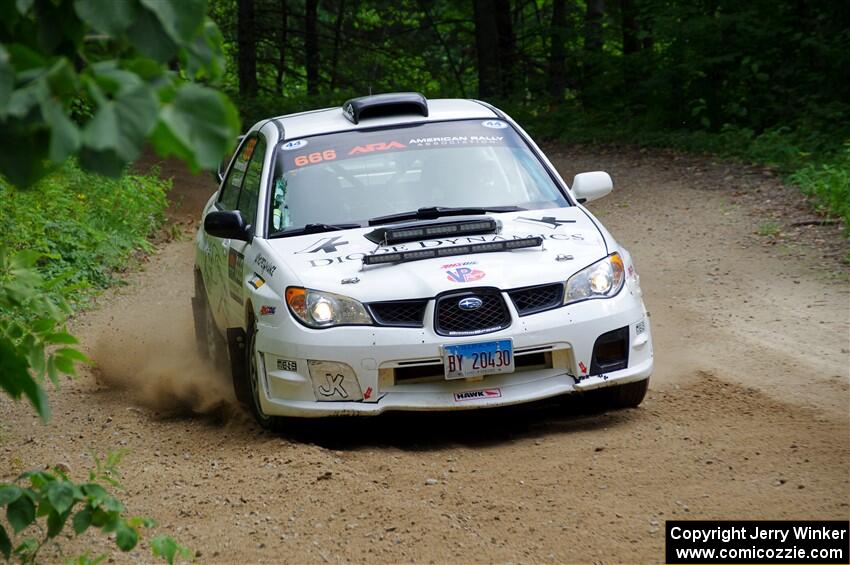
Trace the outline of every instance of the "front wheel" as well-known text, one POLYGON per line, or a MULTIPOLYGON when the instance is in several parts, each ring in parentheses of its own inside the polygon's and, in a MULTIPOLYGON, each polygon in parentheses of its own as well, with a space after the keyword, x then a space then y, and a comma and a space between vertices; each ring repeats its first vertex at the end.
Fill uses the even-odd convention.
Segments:
POLYGON ((259 354, 256 350, 256 324, 252 323, 249 327, 246 342, 245 353, 245 374, 247 377, 250 388, 250 397, 249 408, 252 414, 259 425, 265 429, 272 431, 280 431, 282 426, 283 418, 267 415, 263 412, 260 400, 261 390, 262 385, 258 359, 259 354))
POLYGON ((607 409, 612 409, 633 408, 639 406, 644 399, 648 389, 649 382, 649 378, 638 381, 604 388, 594 391, 601 395, 600 402, 601 407, 607 409))

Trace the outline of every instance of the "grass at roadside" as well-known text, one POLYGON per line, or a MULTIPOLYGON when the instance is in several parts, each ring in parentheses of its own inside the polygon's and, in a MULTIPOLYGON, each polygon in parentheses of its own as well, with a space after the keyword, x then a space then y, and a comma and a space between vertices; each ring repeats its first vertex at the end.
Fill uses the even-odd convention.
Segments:
POLYGON ((138 250, 149 251, 150 247, 147 237, 162 224, 167 203, 166 195, 171 183, 161 179, 153 172, 147 175, 131 174, 118 179, 108 178, 81 171, 75 164, 69 162, 31 188, 23 190, 12 187, 0 178, 0 225, 4 226, 0 245, 10 252, 30 250, 39 254, 38 270, 47 282, 49 294, 67 301, 73 306, 85 304, 90 297, 116 280, 116 273, 126 267, 129 258, 138 250))

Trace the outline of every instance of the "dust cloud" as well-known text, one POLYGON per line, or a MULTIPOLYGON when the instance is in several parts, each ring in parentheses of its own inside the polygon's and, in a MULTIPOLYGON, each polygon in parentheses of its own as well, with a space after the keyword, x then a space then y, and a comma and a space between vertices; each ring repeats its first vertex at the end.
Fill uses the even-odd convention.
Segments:
POLYGON ((215 367, 208 361, 201 358, 196 348, 192 315, 188 297, 184 295, 178 302, 162 297, 152 304, 134 304, 119 318, 114 317, 98 332, 91 355, 96 365, 95 373, 100 384, 127 391, 138 403, 161 412, 181 414, 205 414, 226 419, 239 412, 228 373, 224 367, 215 367))

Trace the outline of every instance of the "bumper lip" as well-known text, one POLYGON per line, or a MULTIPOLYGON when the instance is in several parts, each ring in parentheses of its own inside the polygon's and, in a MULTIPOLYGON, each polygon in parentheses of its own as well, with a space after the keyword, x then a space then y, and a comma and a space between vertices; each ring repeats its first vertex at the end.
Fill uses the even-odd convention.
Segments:
POLYGON ((383 393, 377 402, 322 402, 305 400, 263 399, 263 411, 269 416, 300 417, 368 416, 375 416, 391 411, 447 411, 470 410, 514 405, 532 402, 558 396, 578 393, 604 387, 624 384, 650 378, 653 368, 653 359, 649 358, 638 365, 607 374, 579 378, 563 371, 550 369, 541 372, 538 378, 510 384, 511 373, 499 378, 470 383, 446 384, 445 390, 435 391, 395 391, 383 393), (499 389, 500 397, 458 401, 455 397, 456 392, 482 391, 486 389, 499 389))

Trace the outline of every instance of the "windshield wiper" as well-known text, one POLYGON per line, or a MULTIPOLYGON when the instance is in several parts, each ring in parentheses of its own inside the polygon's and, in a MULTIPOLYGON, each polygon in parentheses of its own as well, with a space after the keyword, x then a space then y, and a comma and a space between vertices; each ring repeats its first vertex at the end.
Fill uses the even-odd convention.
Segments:
POLYGON ((424 220, 435 219, 447 216, 472 215, 479 215, 489 213, 502 213, 509 212, 524 211, 525 208, 514 206, 496 206, 492 207, 424 207, 416 210, 372 218, 368 222, 369 226, 379 225, 402 221, 419 219, 424 220))
POLYGON ((285 228, 269 234, 269 238, 274 238, 312 234, 358 228, 362 225, 358 223, 336 224, 310 223, 300 227, 285 228))

